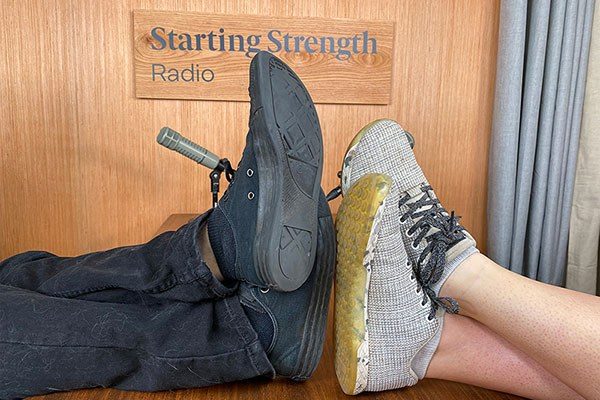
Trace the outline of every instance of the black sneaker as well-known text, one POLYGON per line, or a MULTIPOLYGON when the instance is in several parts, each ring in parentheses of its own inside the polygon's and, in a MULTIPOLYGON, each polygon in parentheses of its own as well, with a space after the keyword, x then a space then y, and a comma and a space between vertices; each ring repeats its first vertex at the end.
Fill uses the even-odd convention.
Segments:
POLYGON ((317 251, 317 214, 322 168, 322 139, 320 126, 314 105, 306 89, 296 74, 283 62, 268 52, 260 52, 253 58, 250 68, 250 84, 251 112, 246 147, 234 178, 212 214, 208 227, 211 244, 219 265, 227 278, 248 282, 263 287, 271 287, 280 291, 292 291, 300 287, 307 279, 312 269, 317 251))
POLYGON ((316 368, 321 357, 324 343, 328 308, 333 276, 336 252, 334 227, 330 211, 322 191, 320 195, 319 211, 317 256, 310 277, 298 290, 288 293, 284 293, 261 288, 245 283, 240 284, 239 290, 240 300, 253 326, 257 332, 261 342, 278 376, 290 378, 299 381, 308 379, 316 368))

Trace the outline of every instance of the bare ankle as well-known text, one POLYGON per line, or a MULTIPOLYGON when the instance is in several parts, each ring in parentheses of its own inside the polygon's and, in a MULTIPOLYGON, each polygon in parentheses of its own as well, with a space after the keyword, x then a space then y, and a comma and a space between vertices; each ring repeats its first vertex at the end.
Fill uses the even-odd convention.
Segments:
POLYGON ((470 316, 472 308, 471 305, 473 294, 484 276, 488 259, 480 253, 475 253, 463 261, 448 278, 440 290, 440 296, 453 298, 458 301, 460 308, 460 314, 470 316))
POLYGON ((207 225, 205 225, 200 229, 199 236, 199 243, 200 251, 205 262, 215 278, 223 283, 224 278, 219 268, 208 237, 208 232, 207 225))

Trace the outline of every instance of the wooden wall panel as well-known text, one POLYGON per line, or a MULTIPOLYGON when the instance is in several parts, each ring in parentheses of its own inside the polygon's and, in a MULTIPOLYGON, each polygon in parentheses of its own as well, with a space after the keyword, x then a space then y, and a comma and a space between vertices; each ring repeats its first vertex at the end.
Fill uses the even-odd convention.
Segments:
MULTIPOLYGON (((224 35, 262 36, 260 45, 253 45, 255 50, 273 48, 274 54, 290 65, 298 75, 303 76, 303 81, 315 103, 342 104, 389 104, 391 92, 391 71, 393 63, 394 22, 380 20, 321 18, 304 18, 242 14, 218 14, 175 11, 133 10, 134 50, 135 93, 138 98, 247 101, 249 80, 248 71, 253 53, 234 52, 216 53, 206 48, 202 51, 186 51, 165 49, 155 50, 162 45, 151 33, 157 26, 168 32, 187 33, 195 36, 212 31, 224 30, 224 35), (268 34, 275 29, 283 34, 298 38, 307 35, 329 36, 338 38, 354 36, 358 33, 367 32, 376 39, 376 54, 357 54, 350 60, 338 60, 334 54, 314 54, 287 52, 274 46, 268 34), (208 79, 215 78, 210 83, 196 82, 192 84, 182 76, 175 82, 161 76, 153 77, 154 64, 164 65, 165 70, 175 69, 181 71, 195 64, 198 73, 209 67, 208 79)), ((188 79, 195 73, 188 70, 188 79)), ((370 44, 368 52, 372 52, 374 47, 370 44)), ((357 45, 360 50, 363 46, 359 41, 357 45)), ((165 38, 164 31, 159 37, 165 38)))
POLYGON ((348 141, 363 125, 376 118, 395 118, 417 138, 416 156, 446 206, 455 209, 481 244, 484 240, 488 143, 490 132, 497 36, 499 1, 461 0, 368 1, 344 0, 314 1, 306 0, 218 1, 129 0, 119 1, 76 0, 3 0, 0 4, 0 125, 0 258, 33 248, 69 255, 143 241, 172 213, 200 213, 210 205, 207 171, 154 143, 157 130, 166 124, 237 164, 247 131, 248 103, 135 99, 134 92, 131 10, 136 9, 186 10, 216 13, 241 13, 280 16, 382 19, 396 21, 395 56, 391 104, 384 106, 346 105, 318 105, 326 149, 323 186, 328 190, 336 184, 336 173, 348 141))

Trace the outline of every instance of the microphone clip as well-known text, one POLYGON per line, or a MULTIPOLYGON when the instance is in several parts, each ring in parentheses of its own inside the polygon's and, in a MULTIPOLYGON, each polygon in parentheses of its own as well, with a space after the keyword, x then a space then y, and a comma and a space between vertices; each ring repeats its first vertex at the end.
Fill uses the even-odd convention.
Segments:
POLYGON ((220 180, 222 173, 225 173, 226 181, 231 182, 235 174, 235 170, 227 158, 222 158, 217 165, 211 172, 209 175, 210 178, 213 208, 217 207, 218 201, 218 195, 220 188, 220 180))

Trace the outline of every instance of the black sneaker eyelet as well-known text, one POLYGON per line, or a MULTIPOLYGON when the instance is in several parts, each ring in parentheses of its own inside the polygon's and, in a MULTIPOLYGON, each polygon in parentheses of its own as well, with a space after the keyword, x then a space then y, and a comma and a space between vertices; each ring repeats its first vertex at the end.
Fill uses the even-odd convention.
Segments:
POLYGON ((270 290, 270 288, 261 288, 259 289, 261 293, 265 294, 269 292, 270 290))
POLYGON ((250 169, 247 169, 246 173, 248 177, 252 177, 254 173, 254 171, 253 170, 249 168, 250 169))
POLYGON ((253 200, 255 196, 256 195, 252 192, 248 192, 247 197, 249 200, 253 200))

